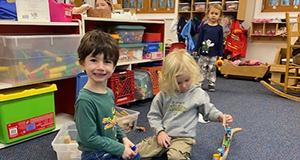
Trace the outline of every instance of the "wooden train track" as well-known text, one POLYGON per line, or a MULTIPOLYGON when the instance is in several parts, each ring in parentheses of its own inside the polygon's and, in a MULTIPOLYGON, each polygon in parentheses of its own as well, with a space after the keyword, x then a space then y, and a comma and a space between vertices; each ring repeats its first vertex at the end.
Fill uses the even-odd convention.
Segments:
POLYGON ((282 97, 292 100, 299 102, 300 102, 300 97, 294 96, 281 91, 274 87, 270 84, 266 82, 263 80, 261 80, 260 83, 268 89, 274 93, 282 97))
POLYGON ((242 131, 242 128, 235 128, 231 129, 229 128, 225 128, 225 132, 222 143, 222 147, 218 149, 218 152, 213 155, 213 160, 226 160, 230 149, 230 147, 233 137, 237 132, 242 131))

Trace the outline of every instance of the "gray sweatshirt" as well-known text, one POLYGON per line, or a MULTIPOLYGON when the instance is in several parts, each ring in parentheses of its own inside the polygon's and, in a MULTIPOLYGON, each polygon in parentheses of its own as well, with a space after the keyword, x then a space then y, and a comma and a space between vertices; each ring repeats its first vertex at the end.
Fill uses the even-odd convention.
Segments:
POLYGON ((154 98, 152 102, 150 110, 147 116, 151 127, 155 129, 157 135, 162 129, 171 137, 196 137, 196 126, 198 122, 198 117, 200 112, 202 114, 205 120, 215 121, 214 122, 218 121, 218 117, 222 114, 210 101, 209 95, 205 91, 200 88, 202 87, 198 85, 196 86, 192 86, 190 90, 189 90, 184 93, 177 93, 176 96, 170 96, 163 92, 159 92, 154 98))

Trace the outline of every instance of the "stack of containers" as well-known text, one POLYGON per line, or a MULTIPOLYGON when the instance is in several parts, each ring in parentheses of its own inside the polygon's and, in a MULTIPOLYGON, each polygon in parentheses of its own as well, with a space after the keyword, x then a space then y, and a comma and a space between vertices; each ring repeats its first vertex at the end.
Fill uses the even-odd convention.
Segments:
POLYGON ((115 27, 116 34, 117 33, 118 34, 120 38, 119 41, 119 49, 120 47, 119 54, 120 52, 119 62, 125 62, 138 60, 142 60, 143 58, 143 50, 144 46, 142 43, 143 36, 145 28, 144 26, 136 25, 119 25, 115 27))
POLYGON ((145 44, 143 56, 144 59, 161 59, 163 56, 163 45, 161 35, 161 33, 145 33, 143 37, 143 43, 145 44))

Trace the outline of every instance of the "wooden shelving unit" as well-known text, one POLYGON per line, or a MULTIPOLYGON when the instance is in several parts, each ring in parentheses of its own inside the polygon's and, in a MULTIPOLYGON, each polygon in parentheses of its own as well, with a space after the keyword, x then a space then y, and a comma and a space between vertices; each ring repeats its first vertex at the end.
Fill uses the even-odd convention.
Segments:
POLYGON ((250 34, 251 40, 286 40, 286 32, 284 32, 284 27, 285 29, 286 25, 284 22, 253 22, 252 21, 250 34))
POLYGON ((222 6, 224 15, 233 15, 236 19, 240 20, 244 20, 245 18, 246 0, 239 0, 234 2, 238 2, 237 9, 227 9, 226 4, 229 2, 233 2, 233 0, 218 0, 220 1, 214 0, 179 0, 178 7, 178 18, 179 16, 183 16, 187 19, 189 19, 195 17, 195 16, 202 17, 205 15, 205 11, 206 11, 210 3, 220 3, 222 6), (205 9, 203 10, 196 10, 196 9, 195 5, 200 2, 205 4, 205 9), (182 4, 187 4, 187 5, 186 9, 181 9, 184 5, 182 4))

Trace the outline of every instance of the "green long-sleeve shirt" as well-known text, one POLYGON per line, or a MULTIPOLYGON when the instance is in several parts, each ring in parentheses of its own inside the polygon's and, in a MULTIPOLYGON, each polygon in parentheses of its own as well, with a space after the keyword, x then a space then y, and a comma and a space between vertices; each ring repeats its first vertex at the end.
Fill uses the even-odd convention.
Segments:
POLYGON ((78 132, 77 141, 79 145, 79 150, 84 151, 104 151, 114 155, 118 155, 121 156, 125 148, 121 142, 123 137, 125 136, 121 128, 117 125, 116 120, 114 97, 113 93, 111 89, 107 88, 107 93, 103 94, 96 93, 83 88, 80 92, 75 104, 75 119, 76 125, 78 132))

